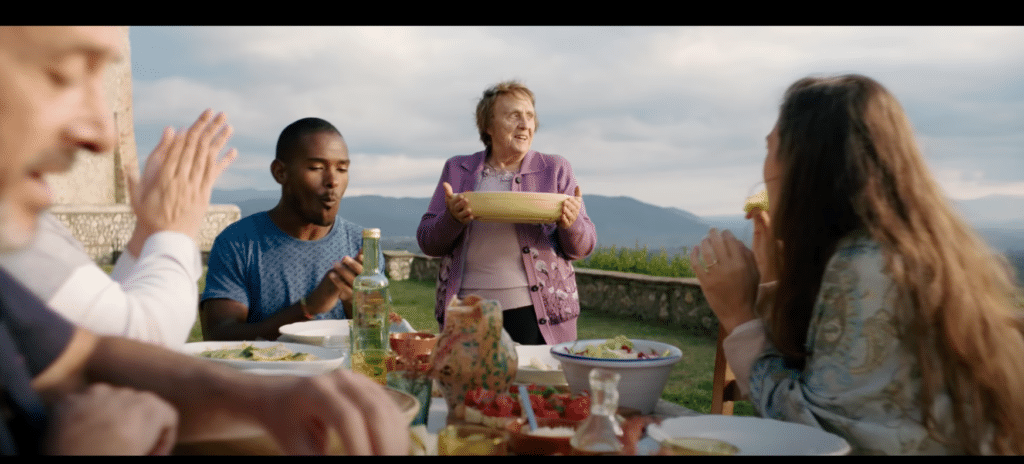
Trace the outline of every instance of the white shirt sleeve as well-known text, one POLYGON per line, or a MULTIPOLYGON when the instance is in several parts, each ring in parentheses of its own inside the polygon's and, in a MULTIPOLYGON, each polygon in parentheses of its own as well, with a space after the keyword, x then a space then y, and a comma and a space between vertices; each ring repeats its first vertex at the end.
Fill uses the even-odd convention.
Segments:
POLYGON ((197 282, 202 270, 201 258, 194 241, 184 234, 173 232, 161 232, 148 237, 137 262, 125 251, 115 267, 114 281, 96 265, 84 265, 76 268, 48 301, 50 306, 74 322, 101 333, 118 335, 168 346, 183 345, 196 319, 198 296, 197 282))
POLYGON ((119 256, 115 263, 115 265, 110 274, 110 278, 121 283, 127 276, 136 263, 136 258, 125 248, 119 256))

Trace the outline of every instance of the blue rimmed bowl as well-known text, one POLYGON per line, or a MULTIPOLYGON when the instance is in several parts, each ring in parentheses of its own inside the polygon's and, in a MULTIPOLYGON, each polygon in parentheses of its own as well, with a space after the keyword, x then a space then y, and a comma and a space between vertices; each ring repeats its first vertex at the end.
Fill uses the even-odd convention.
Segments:
POLYGON ((590 346, 604 344, 607 340, 602 339, 592 339, 558 344, 551 347, 551 354, 560 362, 570 390, 574 393, 590 390, 589 373, 593 368, 598 367, 619 373, 620 377, 618 389, 620 407, 636 409, 642 414, 651 414, 666 384, 672 367, 682 359, 682 353, 680 349, 672 345, 655 341, 631 339, 635 350, 648 352, 652 349, 659 354, 669 354, 655 358, 623 359, 595 358, 573 354, 590 346))

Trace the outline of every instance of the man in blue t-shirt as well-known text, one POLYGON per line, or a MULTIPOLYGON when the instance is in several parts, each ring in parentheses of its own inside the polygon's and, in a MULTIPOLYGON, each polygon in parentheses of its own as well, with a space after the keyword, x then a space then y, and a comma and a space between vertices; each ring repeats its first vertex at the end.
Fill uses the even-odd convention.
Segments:
POLYGON ((327 121, 317 118, 305 118, 290 124, 280 135, 271 169, 274 178, 282 187, 282 194, 278 204, 271 210, 251 215, 229 226, 216 239, 210 253, 205 291, 201 298, 200 311, 204 337, 208 340, 234 340, 277 339, 281 325, 313 319, 343 319, 351 317, 352 281, 362 271, 361 242, 362 228, 337 216, 339 204, 348 183, 349 158, 346 143, 338 130, 327 121))

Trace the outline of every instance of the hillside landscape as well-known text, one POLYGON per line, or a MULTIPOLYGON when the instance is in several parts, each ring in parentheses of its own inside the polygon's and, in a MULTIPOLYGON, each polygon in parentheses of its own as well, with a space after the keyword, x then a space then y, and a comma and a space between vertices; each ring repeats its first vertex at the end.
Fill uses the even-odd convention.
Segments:
MULTIPOLYGON (((653 251, 664 247, 671 256, 699 242, 711 227, 729 229, 749 244, 751 228, 742 215, 701 217, 680 209, 655 206, 624 196, 586 195, 585 200, 587 211, 597 230, 599 247, 623 247, 646 246, 653 251)), ((382 244, 385 249, 403 249, 414 252, 420 251, 415 238, 417 226, 429 203, 429 198, 396 198, 368 195, 345 197, 341 202, 340 215, 350 221, 366 227, 379 227, 382 231, 382 244)), ((1020 269, 1024 262, 1024 197, 995 196, 974 200, 953 202, 993 249, 1005 253, 1020 269)), ((237 190, 218 191, 213 194, 213 203, 232 203, 238 205, 243 216, 270 209, 275 205, 280 195, 278 191, 237 190)))
MULTIPOLYGON (((585 199, 587 211, 597 230, 599 246, 647 246, 653 249, 665 248, 670 252, 699 242, 710 227, 728 223, 730 219, 737 225, 745 225, 742 216, 738 215, 734 218, 719 218, 710 223, 691 213, 675 208, 665 208, 644 203, 629 197, 611 197, 589 194, 585 199)), ((396 198, 368 195, 343 198, 338 213, 349 221, 367 227, 377 227, 381 229, 386 248, 401 249, 419 252, 415 237, 417 227, 429 203, 429 198, 396 198)), ((250 190, 246 191, 215 191, 213 203, 232 203, 238 205, 243 217, 272 208, 276 204, 279 193, 250 190)))

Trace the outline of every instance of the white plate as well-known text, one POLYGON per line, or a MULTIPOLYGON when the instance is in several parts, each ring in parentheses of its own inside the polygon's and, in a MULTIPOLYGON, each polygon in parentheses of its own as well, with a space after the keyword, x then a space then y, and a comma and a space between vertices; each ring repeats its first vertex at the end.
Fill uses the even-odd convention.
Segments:
POLYGON ((552 356, 550 350, 553 345, 517 345, 518 367, 514 383, 560 386, 568 385, 559 361, 552 356), (540 364, 548 369, 540 369, 531 365, 531 363, 540 364))
POLYGON ((245 373, 273 376, 299 376, 310 377, 319 375, 321 373, 292 370, 276 369, 249 368, 251 369, 245 369, 245 373))
POLYGON ((279 340, 283 342, 292 342, 320 346, 325 346, 327 341, 333 349, 336 345, 344 350, 349 348, 350 320, 331 320, 325 319, 300 322, 288 324, 280 327, 281 336, 279 340))
POLYGON ((236 347, 242 344, 250 344, 260 348, 265 348, 282 344, 291 351, 296 352, 310 353, 320 359, 313 361, 254 361, 204 358, 244 370, 252 369, 263 370, 280 370, 316 374, 332 371, 342 366, 346 357, 344 352, 338 350, 303 344, 285 343, 274 341, 215 341, 188 343, 183 346, 182 352, 196 356, 206 350, 236 347))
MULTIPOLYGON (((706 415, 702 416, 669 418, 658 424, 652 424, 647 427, 659 428, 668 437, 688 437, 711 438, 725 441, 739 448, 738 455, 843 455, 851 453, 851 447, 843 438, 819 429, 800 424, 753 417, 722 415, 706 415)), ((655 452, 658 446, 651 438, 646 438, 638 444, 638 450, 653 447, 655 452)))

